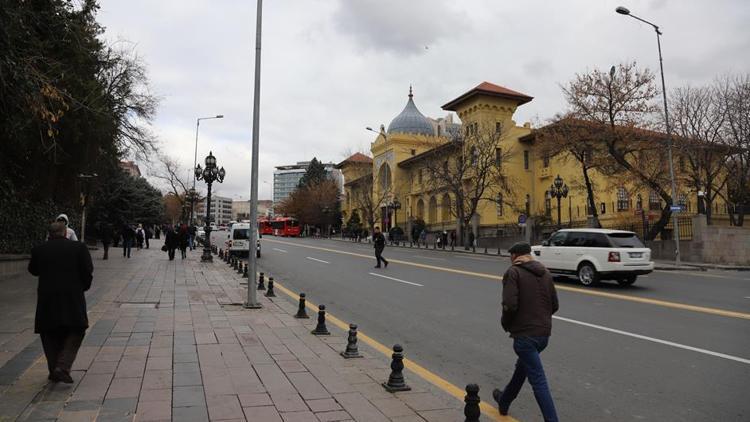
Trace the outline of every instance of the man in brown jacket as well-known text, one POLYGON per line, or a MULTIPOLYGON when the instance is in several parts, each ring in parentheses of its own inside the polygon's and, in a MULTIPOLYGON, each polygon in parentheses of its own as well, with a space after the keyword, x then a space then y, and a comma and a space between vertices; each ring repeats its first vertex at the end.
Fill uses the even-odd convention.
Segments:
POLYGON ((552 276, 545 266, 531 257, 531 249, 529 243, 521 242, 510 247, 512 265, 503 276, 502 313, 501 323, 505 331, 510 333, 517 358, 514 374, 504 390, 494 389, 493 396, 502 415, 507 415, 511 403, 517 396, 524 382, 528 378, 545 421, 558 421, 554 405, 540 357, 540 353, 546 348, 551 332, 551 316, 557 311, 559 306, 552 276))

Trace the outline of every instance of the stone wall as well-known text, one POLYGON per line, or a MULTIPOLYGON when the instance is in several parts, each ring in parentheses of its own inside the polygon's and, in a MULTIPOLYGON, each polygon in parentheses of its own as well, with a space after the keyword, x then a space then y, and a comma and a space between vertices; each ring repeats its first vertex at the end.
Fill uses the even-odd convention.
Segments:
POLYGON ((31 255, 0 254, 0 280, 9 278, 27 271, 28 263, 31 255))
MULTIPOLYGON (((750 228, 707 225, 705 216, 701 215, 693 217, 693 240, 680 241, 681 260, 687 262, 699 262, 716 264, 739 265, 750 265, 750 228)), ((674 260, 675 242, 672 240, 647 242, 647 246, 652 249, 652 259, 674 260)))

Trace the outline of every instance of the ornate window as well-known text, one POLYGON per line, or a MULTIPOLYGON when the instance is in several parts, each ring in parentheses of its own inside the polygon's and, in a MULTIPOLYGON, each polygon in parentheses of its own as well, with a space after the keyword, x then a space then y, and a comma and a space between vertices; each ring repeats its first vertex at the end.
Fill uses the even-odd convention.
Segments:
POLYGON ((639 211, 643 209, 643 201, 642 196, 639 192, 637 195, 636 202, 636 210, 638 210, 639 211))
POLYGON ((380 187, 382 191, 388 191, 391 186, 391 170, 389 165, 386 163, 381 166, 378 175, 380 187))
POLYGON ((623 187, 619 187, 617 191, 617 211, 625 211, 629 209, 630 199, 628 191, 623 187))
POLYGON ((551 203, 551 196, 549 191, 545 191, 544 195, 545 199, 544 205, 545 209, 545 216, 550 217, 551 217, 552 208, 551 203))
POLYGON ((418 218, 424 219, 425 218, 424 207, 424 201, 420 198, 417 203, 417 209, 416 213, 418 218))
POLYGON ((441 202, 441 221, 451 221, 451 201, 450 197, 447 193, 443 195, 441 202))
POLYGON ((433 195, 430 199, 429 203, 429 207, 428 211, 429 215, 429 223, 433 223, 437 222, 437 201, 436 199, 433 195))
POLYGON ((649 194, 649 210, 651 211, 660 210, 661 208, 661 198, 655 191, 651 191, 649 194))
POLYGON ((497 211, 497 216, 499 217, 503 216, 504 208, 503 195, 502 193, 498 193, 496 201, 497 211))

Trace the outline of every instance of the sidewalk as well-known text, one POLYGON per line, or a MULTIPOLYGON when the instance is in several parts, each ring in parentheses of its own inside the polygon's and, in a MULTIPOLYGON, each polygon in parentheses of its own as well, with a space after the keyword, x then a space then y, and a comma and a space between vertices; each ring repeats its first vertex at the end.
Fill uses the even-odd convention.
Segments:
MULTIPOLYGON (((171 421, 242 420, 262 422, 287 421, 463 421, 463 403, 405 370, 405 378, 413 391, 393 394, 386 392, 380 384, 388 379, 390 362, 384 355, 359 342, 362 359, 343 359, 339 354, 346 346, 345 333, 329 323, 330 337, 317 337, 310 334, 316 319, 302 320, 292 318, 297 306, 280 291, 274 300, 261 296, 262 310, 244 310, 240 305, 246 295, 241 276, 217 259, 212 265, 199 263, 200 250, 190 252, 187 260, 168 261, 159 241, 153 241, 150 250, 133 251, 133 258, 126 260, 113 248, 108 261, 101 261, 101 251, 94 251, 95 279, 89 296, 90 327, 73 369, 74 385, 47 383, 47 371, 38 336, 32 333, 36 280, 26 274, 0 283, 0 421, 20 420, 25 421, 171 421)), ((489 392, 479 391, 487 400, 489 392)))

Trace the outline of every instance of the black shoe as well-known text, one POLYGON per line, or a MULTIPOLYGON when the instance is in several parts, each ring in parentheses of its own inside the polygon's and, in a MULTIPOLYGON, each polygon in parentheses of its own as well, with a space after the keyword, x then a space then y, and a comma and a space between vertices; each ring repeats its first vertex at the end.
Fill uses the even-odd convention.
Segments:
POLYGON ((386 269, 388 265, 388 261, 385 261, 384 264, 384 265, 386 269))
POLYGON ((492 395, 498 406, 499 413, 504 416, 507 416, 508 412, 508 409, 503 409, 499 401, 501 397, 503 392, 497 388, 493 390, 492 395))
POLYGON ((381 268, 381 266, 380 265, 376 265, 376 266, 373 267, 375 268, 381 268))
POLYGON ((69 373, 57 367, 50 375, 49 379, 55 382, 62 382, 67 384, 71 384, 74 382, 72 378, 69 373))

